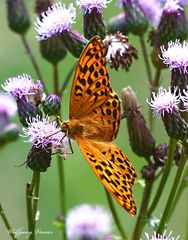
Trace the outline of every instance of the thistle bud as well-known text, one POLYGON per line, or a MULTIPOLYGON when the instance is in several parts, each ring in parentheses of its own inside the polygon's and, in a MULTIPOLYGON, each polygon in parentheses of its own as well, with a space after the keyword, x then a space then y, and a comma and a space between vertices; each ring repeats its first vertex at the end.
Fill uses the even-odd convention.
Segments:
POLYGON ((42 116, 42 113, 38 107, 27 99, 26 97, 22 97, 22 98, 19 99, 19 98, 15 101, 17 101, 18 113, 20 121, 23 125, 27 127, 28 125, 27 119, 37 116, 37 115, 42 116))
POLYGON ((43 109, 46 115, 47 114, 48 116, 55 115, 59 114, 60 107, 61 107, 60 103, 60 99, 59 96, 58 96, 54 94, 50 94, 50 96, 49 94, 43 102, 43 109))
POLYGON ((184 119, 182 117, 179 111, 174 109, 172 113, 165 112, 163 116, 162 114, 162 119, 167 133, 169 137, 173 138, 177 140, 186 141, 188 136, 188 125, 184 119))
POLYGON ((40 51, 43 57, 44 58, 48 61, 53 64, 56 64, 63 59, 64 59, 67 53, 67 52, 64 46, 63 47, 63 42, 56 36, 52 36, 52 37, 45 40, 42 40, 40 43, 40 51))
POLYGON ((123 12, 119 14, 118 15, 111 18, 110 19, 108 23, 108 29, 109 33, 110 33, 114 34, 118 32, 118 31, 125 35, 127 35, 129 32, 129 26, 126 22, 125 13, 123 12))
POLYGON ((146 122, 143 115, 140 110, 140 106, 138 105, 136 96, 132 89, 129 86, 128 88, 124 88, 122 91, 122 98, 123 110, 124 110, 127 121, 127 125, 129 136, 130 144, 133 151, 139 156, 145 157, 146 159, 151 155, 153 154, 155 142, 149 130, 146 125, 146 122))
POLYGON ((155 162, 157 165, 158 166, 164 166, 164 165, 168 158, 168 144, 162 144, 158 145, 155 149, 153 157, 154 157, 155 162))
POLYGON ((24 3, 23 0, 7 0, 7 4, 8 22, 9 26, 11 30, 21 35, 26 33, 30 26, 30 21, 28 13, 24 3))
POLYGON ((6 125, 4 129, 0 131, 0 146, 4 145, 9 142, 14 141, 18 138, 20 130, 19 126, 18 125, 14 123, 9 123, 11 124, 6 125))
POLYGON ((166 44, 170 41, 174 41, 175 39, 179 39, 182 41, 186 39, 188 35, 188 30, 186 16, 185 16, 183 8, 179 5, 179 1, 175 1, 167 0, 166 4, 164 6, 162 14, 160 21, 156 30, 156 34, 159 42, 161 43, 159 44, 166 44))
MULTIPOLYGON (((154 155, 153 155, 156 165, 160 167, 163 167, 168 159, 168 153, 169 145, 167 144, 161 144, 159 145, 155 148, 154 155)), ((182 145, 178 144, 177 143, 176 148, 174 155, 174 159, 177 165, 178 165, 180 160, 181 154, 181 146, 182 145)))
POLYGON ((69 31, 64 31, 61 36, 61 38, 66 48, 71 54, 77 58, 79 58, 83 50, 87 43, 87 41, 82 35, 77 32, 73 30, 69 31))
POLYGON ((143 36, 144 34, 147 30, 149 23, 143 11, 138 4, 134 3, 130 0, 123 0, 122 3, 123 3, 123 7, 125 12, 126 19, 126 23, 128 24, 130 28, 130 32, 134 34, 139 36, 143 36))
POLYGON ((105 25, 104 20, 102 13, 102 9, 105 7, 107 7, 106 4, 112 1, 110 0, 102 0, 104 1, 98 0, 95 1, 91 0, 86 1, 84 0, 77 0, 76 3, 84 12, 84 21, 83 25, 84 29, 84 36, 88 39, 89 39, 96 35, 99 35, 102 39, 105 38, 107 30, 105 25))
POLYGON ((147 165, 149 166, 144 166, 141 171, 142 175, 143 178, 149 181, 149 180, 153 180, 155 176, 155 172, 156 170, 154 165, 147 165))
POLYGON ((188 84, 188 74, 186 73, 182 73, 174 69, 170 72, 172 73, 171 76, 171 83, 172 91, 177 87, 180 91, 180 92, 182 96, 185 89, 186 91, 188 84))
POLYGON ((51 156, 52 150, 50 149, 37 148, 38 147, 33 146, 30 151, 27 157, 27 167, 28 167, 34 171, 43 172, 45 172, 47 170, 51 163, 51 156))

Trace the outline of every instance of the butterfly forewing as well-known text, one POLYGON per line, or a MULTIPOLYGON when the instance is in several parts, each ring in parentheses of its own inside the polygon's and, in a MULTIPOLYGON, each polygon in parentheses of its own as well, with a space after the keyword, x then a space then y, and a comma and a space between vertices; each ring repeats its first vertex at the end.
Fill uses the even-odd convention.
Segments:
POLYGON ((84 155, 97 176, 106 188, 114 197, 122 207, 126 209, 131 215, 136 215, 136 208, 135 203, 132 196, 132 187, 134 183, 136 177, 136 173, 132 165, 129 161, 127 157, 122 153, 122 151, 113 144, 106 143, 102 142, 89 141, 76 137, 76 139, 84 155))
POLYGON ((96 107, 100 105, 106 101, 110 92, 112 91, 110 86, 109 81, 108 73, 106 67, 106 59, 105 61, 106 50, 104 46, 100 37, 96 36, 97 37, 93 37, 83 51, 79 60, 76 70, 72 87, 70 101, 70 119, 75 118, 79 119, 86 115, 91 111, 91 107, 96 107))

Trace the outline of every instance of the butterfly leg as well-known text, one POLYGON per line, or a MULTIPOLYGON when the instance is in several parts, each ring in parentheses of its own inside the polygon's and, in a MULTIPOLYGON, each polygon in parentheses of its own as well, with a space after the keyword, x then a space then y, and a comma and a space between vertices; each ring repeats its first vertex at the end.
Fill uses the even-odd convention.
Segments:
POLYGON ((61 124, 63 121, 60 116, 56 115, 55 114, 54 118, 53 118, 48 122, 50 123, 56 120, 58 120, 61 124))

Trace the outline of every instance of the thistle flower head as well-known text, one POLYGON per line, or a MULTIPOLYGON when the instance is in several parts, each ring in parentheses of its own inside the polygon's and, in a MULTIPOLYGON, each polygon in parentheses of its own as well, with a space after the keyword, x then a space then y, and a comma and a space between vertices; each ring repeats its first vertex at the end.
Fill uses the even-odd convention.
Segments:
POLYGON ((30 75, 24 74, 23 75, 19 75, 16 77, 12 77, 7 79, 4 84, 1 85, 4 91, 8 92, 10 94, 16 98, 21 98, 24 96, 32 95, 36 93, 36 91, 41 91, 42 87, 41 83, 39 80, 36 85, 30 75))
POLYGON ((162 87, 160 87, 159 90, 158 94, 157 94, 153 92, 152 94, 153 98, 149 101, 147 98, 147 102, 150 106, 152 110, 153 108, 154 114, 158 114, 164 116, 164 112, 171 113, 175 110, 178 109, 178 105, 180 102, 180 96, 178 92, 177 88, 174 88, 174 93, 172 93, 170 88, 167 90, 162 87))
POLYGON ((170 13, 173 12, 177 12, 179 10, 183 10, 183 9, 180 5, 180 1, 178 0, 167 0, 164 6, 163 11, 170 13))
POLYGON ((158 2, 160 1, 154 0, 147 1, 145 0, 138 0, 138 3, 140 7, 143 11, 144 13, 150 21, 154 26, 157 26, 160 20, 160 19, 162 12, 162 8, 160 3, 158 2))
POLYGON ((173 237, 172 235, 172 231, 168 234, 166 231, 166 229, 163 234, 157 234, 155 231, 154 233, 151 237, 148 233, 145 233, 146 239, 147 240, 181 240, 180 237, 181 236, 173 237))
POLYGON ((49 9, 41 14, 41 18, 37 18, 37 20, 35 23, 35 28, 39 35, 37 36, 38 40, 44 40, 52 36, 62 32, 70 29, 71 24, 75 22, 76 15, 76 11, 72 4, 71 3, 67 9, 65 6, 66 5, 59 2, 55 4, 48 8, 49 9))
POLYGON ((109 213, 106 210, 99 206, 94 207, 87 204, 83 204, 83 205, 77 207, 69 211, 67 217, 66 222, 67 230, 67 234, 69 239, 97 239, 101 237, 107 237, 111 231, 111 217, 109 213))
POLYGON ((76 0, 76 2, 77 6, 78 6, 83 9, 85 14, 88 13, 90 13, 94 8, 97 9, 97 12, 101 12, 103 8, 106 8, 108 3, 109 3, 113 0, 76 0))
POLYGON ((108 61, 111 67, 116 69, 116 71, 119 67, 120 66, 128 71, 133 59, 137 59, 137 52, 135 48, 128 42, 128 38, 119 32, 117 32, 117 33, 113 35, 111 34, 105 37, 104 42, 108 47, 108 51, 106 57, 107 63, 108 61))
POLYGON ((67 146, 68 140, 67 138, 61 130, 61 128, 57 125, 56 121, 50 121, 49 117, 47 115, 45 118, 41 118, 41 117, 37 115, 36 117, 31 118, 27 120, 28 126, 27 128, 23 128, 23 133, 22 137, 25 137, 29 139, 25 142, 30 142, 34 144, 35 148, 41 148, 45 149, 49 147, 49 146, 58 149, 65 149, 67 146))
POLYGON ((187 72, 188 60, 188 45, 185 41, 182 43, 179 42, 181 41, 176 39, 174 43, 173 41, 168 42, 168 46, 166 49, 164 45, 160 47, 162 56, 159 57, 164 61, 162 62, 168 66, 169 66, 170 70, 175 69, 179 69, 181 73, 182 70, 185 74, 187 72))
POLYGON ((16 103, 13 98, 13 97, 7 94, 0 94, 0 116, 3 117, 1 116, 2 114, 7 116, 8 118, 12 117, 16 114, 17 108, 16 103))

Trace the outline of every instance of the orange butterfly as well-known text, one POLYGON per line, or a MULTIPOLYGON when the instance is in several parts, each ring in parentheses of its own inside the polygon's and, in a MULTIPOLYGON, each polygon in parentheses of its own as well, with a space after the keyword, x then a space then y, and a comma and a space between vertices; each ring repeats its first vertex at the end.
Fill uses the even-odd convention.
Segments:
POLYGON ((136 207, 132 195, 132 187, 137 176, 137 175, 133 167, 124 153, 112 143, 118 133, 121 114, 120 106, 121 102, 116 93, 110 87, 108 72, 107 73, 105 54, 106 56, 106 50, 99 35, 92 38, 83 51, 78 62, 72 86, 70 101, 70 120, 62 122, 61 129, 63 132, 67 132, 70 137, 75 139, 88 162, 97 176, 106 188, 113 196, 123 208, 124 208, 132 215, 136 215, 136 207))

